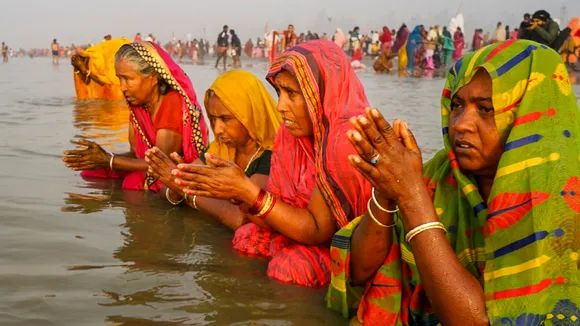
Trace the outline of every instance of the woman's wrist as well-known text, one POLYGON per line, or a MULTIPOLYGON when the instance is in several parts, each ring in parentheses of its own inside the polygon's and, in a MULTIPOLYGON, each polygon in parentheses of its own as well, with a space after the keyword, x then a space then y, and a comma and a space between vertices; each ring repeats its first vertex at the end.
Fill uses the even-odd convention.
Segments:
POLYGON ((381 207, 386 209, 392 211, 396 209, 396 203, 393 201, 388 199, 379 191, 375 189, 374 191, 375 193, 376 204, 380 205, 381 207))
POLYGON ((111 165, 111 159, 113 158, 114 154, 107 152, 103 150, 104 153, 103 154, 101 159, 99 159, 98 164, 100 169, 109 169, 111 165))
POLYGON ((247 178, 243 186, 240 187, 240 192, 233 199, 237 200, 242 202, 242 205, 252 206, 260 194, 261 188, 253 182, 248 178, 247 178))
POLYGON ((178 201, 183 199, 184 194, 181 194, 181 195, 177 192, 171 187, 167 187, 167 191, 166 193, 169 198, 167 199, 170 199, 174 201, 178 201))
POLYGON ((420 188, 410 196, 400 201, 398 206, 403 217, 403 223, 406 230, 410 230, 418 226, 426 223, 439 221, 434 208, 432 200, 426 187, 420 188))

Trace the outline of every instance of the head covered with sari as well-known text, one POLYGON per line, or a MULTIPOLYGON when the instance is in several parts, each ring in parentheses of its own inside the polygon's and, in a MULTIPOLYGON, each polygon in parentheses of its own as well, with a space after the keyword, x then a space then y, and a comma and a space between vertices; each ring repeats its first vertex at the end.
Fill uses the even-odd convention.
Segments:
MULTIPOLYGON (((580 129, 578 118, 579 109, 564 65, 557 53, 545 46, 529 41, 508 41, 483 48, 462 58, 450 69, 441 100, 442 128, 445 148, 424 166, 424 176, 439 218, 448 230, 447 239, 464 267, 482 283, 486 301, 486 308, 490 323, 510 325, 573 324, 580 314, 580 194, 580 129), (506 147, 500 159, 489 198, 486 203, 478 190, 475 176, 462 173, 448 135, 452 98, 482 68, 491 76, 496 128, 506 147)), ((379 316, 387 324, 437 324, 437 319, 425 295, 410 245, 404 241, 405 230, 398 225, 394 231, 394 245, 386 260, 367 287, 359 307, 358 320, 371 322, 379 316), (389 284, 389 291, 374 284, 389 284)), ((344 290, 349 277, 347 268, 333 279, 329 294, 335 297, 335 304, 328 305, 348 315, 348 309, 337 305, 349 301, 344 290)), ((336 244, 336 256, 348 265, 348 249, 336 244)), ((336 235, 351 237, 357 220, 336 235)))
MULTIPOLYGON (((208 130, 192 84, 188 77, 179 66, 173 60, 168 53, 153 42, 136 42, 128 45, 134 48, 139 54, 154 70, 159 77, 160 81, 168 85, 171 90, 177 91, 183 100, 181 109, 183 113, 183 121, 182 148, 184 161, 189 163, 198 158, 200 153, 206 149, 208 141, 208 130)), ((156 135, 150 115, 146 108, 142 107, 131 106, 131 123, 137 134, 136 141, 136 154, 138 158, 144 158, 147 150, 155 145, 156 141, 156 135)), ((147 185, 151 186, 155 181, 152 177, 147 176, 147 185)))
POLYGON ((381 43, 389 43, 389 46, 392 39, 392 37, 390 29, 386 26, 383 26, 382 30, 382 34, 379 39, 381 43))
POLYGON ((339 227, 343 226, 363 212, 370 193, 370 184, 349 165, 348 155, 355 152, 345 133, 351 129, 350 118, 364 113, 364 109, 369 105, 362 85, 352 68, 348 59, 342 50, 330 41, 310 41, 291 48, 282 54, 273 64, 266 78, 273 84, 275 76, 283 70, 291 73, 297 81, 305 101, 313 126, 314 134, 313 138, 297 138, 291 135, 284 125, 280 130, 275 143, 268 189, 287 203, 300 207, 307 207, 316 182, 339 227), (305 167, 310 171, 299 173, 300 169, 305 167))
MULTIPOLYGON (((281 117, 276 107, 277 105, 260 80, 250 72, 239 70, 232 70, 219 76, 205 93, 204 104, 207 110, 209 106, 210 93, 218 97, 223 104, 248 131, 251 138, 265 150, 273 150, 274 140, 282 122, 281 117)), ((235 148, 231 148, 215 139, 209 146, 208 153, 218 156, 230 161, 235 160, 235 148)))

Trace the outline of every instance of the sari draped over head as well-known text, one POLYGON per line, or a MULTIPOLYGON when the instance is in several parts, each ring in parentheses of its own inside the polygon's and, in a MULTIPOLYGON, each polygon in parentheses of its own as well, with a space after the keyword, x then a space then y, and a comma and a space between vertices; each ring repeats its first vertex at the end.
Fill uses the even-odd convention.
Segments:
MULTIPOLYGON (((80 74, 79 67, 75 67, 74 82, 77 99, 82 100, 86 100, 95 99, 113 101, 119 101, 124 99, 124 95, 120 88, 120 82, 116 75, 115 64, 115 54, 122 46, 132 42, 128 39, 122 38, 106 41, 90 47, 85 50, 79 49, 78 55, 89 59, 86 68, 87 70, 80 74), (97 80, 90 79, 88 73, 97 80)), ((73 67, 76 59, 73 58, 73 67)))
POLYGON ((379 39, 381 43, 381 52, 386 51, 386 50, 391 48, 392 44, 392 37, 391 32, 387 26, 383 26, 382 31, 382 33, 379 39))
POLYGON ((405 48, 410 33, 406 26, 402 26, 398 31, 396 35, 394 45, 393 43, 392 51, 395 52, 399 52, 400 48, 405 48))
MULTIPOLYGON (((200 153, 206 149, 208 140, 208 130, 191 81, 179 66, 171 59, 170 55, 157 45, 151 42, 138 42, 130 44, 155 71, 171 89, 177 92, 183 99, 181 108, 183 119, 182 146, 182 155, 185 162, 190 163, 197 159, 200 153)), ((156 131, 150 115, 146 108, 142 107, 130 106, 130 122, 135 134, 135 154, 137 158, 144 159, 146 151, 156 145, 156 131)), ((85 171, 80 175, 84 177, 100 177, 119 178, 124 177, 123 190, 147 190, 158 191, 162 188, 162 184, 147 173, 138 171, 126 174, 108 170, 106 171, 101 170, 85 171)))
MULTIPOLYGON (((287 50, 273 64, 267 76, 271 84, 277 74, 284 70, 290 72, 297 80, 313 124, 313 138, 297 138, 291 135, 286 127, 282 126, 276 138, 272 157, 268 191, 287 204, 300 208, 308 208, 314 189, 318 187, 339 228, 346 225, 354 218, 364 212, 370 193, 370 184, 349 163, 348 156, 355 153, 345 133, 352 128, 349 118, 363 114, 368 104, 362 84, 356 76, 344 51, 330 41, 309 41, 287 50)), ((326 286, 330 280, 330 265, 328 246, 308 246, 295 243, 286 237, 260 228, 250 222, 237 230, 233 242, 235 248, 245 253, 260 255, 272 258, 268 268, 268 276, 279 281, 313 287, 326 286)))
MULTIPOLYGON (((409 58, 407 65, 407 72, 413 73, 417 64, 417 52, 421 52, 423 48, 423 39, 421 33, 421 25, 417 25, 409 36, 406 46, 406 53, 409 58)), ((420 58, 419 61, 420 64, 420 58)))
MULTIPOLYGON (((277 110, 277 105, 260 80, 250 72, 241 70, 232 70, 219 76, 205 93, 204 104, 207 111, 209 104, 210 91, 214 93, 223 104, 248 131, 251 138, 265 150, 273 150, 274 140, 282 122, 281 116, 277 110)), ((234 161, 236 152, 235 148, 229 147, 215 139, 208 148, 207 153, 218 156, 230 161, 234 161)))
MULTIPOLYGON (((462 58, 450 69, 441 100, 442 128, 445 148, 423 167, 425 180, 440 220, 448 230, 447 239, 463 266, 483 284, 487 314, 492 325, 574 325, 580 314, 580 166, 579 109, 565 66, 557 53, 545 46, 529 41, 509 41, 489 46, 462 58), (491 75, 496 127, 505 144, 488 202, 484 202, 472 175, 465 175, 459 166, 448 135, 451 100, 460 88, 468 84, 479 69, 484 69, 491 75)), ((411 247, 404 239, 405 231, 400 222, 393 230, 393 246, 384 263, 367 284, 362 298, 348 297, 346 291, 350 283, 349 266, 349 246, 353 232, 362 219, 358 218, 335 235, 331 251, 332 259, 338 261, 328 295, 328 306, 347 315, 358 301, 358 319, 366 324, 380 323, 387 325, 436 325, 438 321, 424 291, 411 247)))

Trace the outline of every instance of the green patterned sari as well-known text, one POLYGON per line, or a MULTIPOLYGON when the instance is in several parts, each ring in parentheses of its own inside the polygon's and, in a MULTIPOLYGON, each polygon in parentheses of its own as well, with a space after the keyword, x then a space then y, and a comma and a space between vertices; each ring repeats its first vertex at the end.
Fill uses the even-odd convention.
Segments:
MULTIPOLYGON (((448 230, 447 239, 461 262, 483 285, 488 316, 492 325, 578 325, 580 320, 580 158, 578 103, 573 93, 566 68, 556 52, 537 43, 526 41, 510 41, 486 47, 461 59, 450 69, 441 101, 442 127, 445 148, 424 166, 424 175, 438 216, 448 230), (491 75, 496 126, 505 144, 489 199, 484 203, 474 178, 461 172, 448 137, 448 126, 451 100, 457 90, 468 83, 479 69, 484 69, 491 75)), ((359 217, 337 233, 332 243, 333 276, 327 297, 327 306, 349 317, 357 311, 358 320, 366 325, 435 325, 439 323, 423 289, 411 247, 404 239, 405 232, 400 222, 394 229, 393 245, 387 259, 363 290, 351 287, 349 272, 351 236, 363 217, 359 217)))

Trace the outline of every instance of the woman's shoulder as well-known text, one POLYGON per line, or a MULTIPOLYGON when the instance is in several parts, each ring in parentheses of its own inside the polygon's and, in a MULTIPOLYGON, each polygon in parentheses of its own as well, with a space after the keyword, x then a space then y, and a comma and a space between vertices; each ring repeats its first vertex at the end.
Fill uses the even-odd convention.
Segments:
POLYGON ((176 90, 172 90, 165 94, 163 99, 161 103, 155 120, 155 124, 157 129, 168 129, 180 133, 182 132, 182 97, 176 90))
POLYGON ((171 89, 170 91, 165 94, 163 99, 163 103, 168 103, 181 102, 182 98, 178 91, 171 89))

